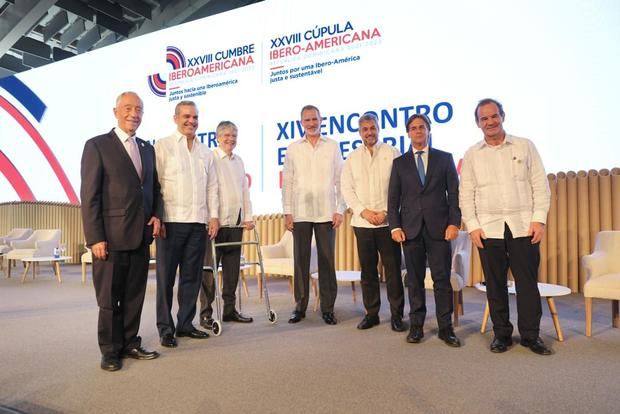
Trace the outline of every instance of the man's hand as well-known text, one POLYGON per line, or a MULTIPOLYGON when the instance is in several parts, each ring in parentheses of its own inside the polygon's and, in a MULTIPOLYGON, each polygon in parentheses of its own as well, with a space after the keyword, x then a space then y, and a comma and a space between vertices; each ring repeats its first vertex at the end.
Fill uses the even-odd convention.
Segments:
POLYGON ((107 241, 102 241, 97 243, 96 243, 91 246, 91 250, 94 256, 98 259, 102 260, 106 260, 108 255, 107 245, 107 241))
POLYGON ((482 240, 487 238, 484 232, 481 228, 471 231, 470 234, 470 238, 476 247, 483 249, 484 247, 482 241, 482 240))
POLYGON ((255 228, 255 225, 253 221, 245 221, 247 222, 243 222, 243 227, 247 230, 251 230, 255 228))
POLYGON ((294 227, 294 225, 293 216, 290 214, 285 214, 285 226, 287 230, 292 232, 294 227))
POLYGON ((160 236, 160 230, 161 224, 160 219, 154 216, 152 216, 148 222, 147 225, 151 226, 152 224, 153 228, 153 232, 152 234, 154 238, 156 238, 160 236))
POLYGON ((370 223, 370 224, 378 226, 384 224, 386 220, 386 215, 384 212, 380 212, 374 211, 368 209, 364 209, 360 214, 360 216, 370 223))
POLYGON ((364 209, 360 214, 361 217, 370 223, 374 225, 375 223, 375 216, 376 216, 375 212, 372 211, 368 209, 364 209))
POLYGON ((445 231, 445 240, 449 241, 453 240, 457 238, 459 229, 454 225, 448 225, 445 231))
POLYGON ((391 232, 391 236, 394 241, 400 243, 404 242, 406 239, 406 237, 404 232, 402 229, 398 229, 391 232))
POLYGON ((342 224, 343 220, 343 215, 338 213, 334 213, 333 215, 332 224, 332 228, 336 229, 337 228, 342 224))
POLYGON ((530 236, 532 236, 531 243, 534 244, 540 243, 544 235, 545 231, 545 224, 538 222, 531 222, 529 227, 528 234, 530 236))
POLYGON ((386 223, 387 217, 386 213, 381 211, 382 212, 377 212, 375 216, 376 221, 375 225, 381 225, 386 223))
POLYGON ((210 239, 211 240, 215 239, 218 233, 220 225, 219 223, 219 219, 215 218, 213 218, 209 220, 208 227, 208 235, 210 239))

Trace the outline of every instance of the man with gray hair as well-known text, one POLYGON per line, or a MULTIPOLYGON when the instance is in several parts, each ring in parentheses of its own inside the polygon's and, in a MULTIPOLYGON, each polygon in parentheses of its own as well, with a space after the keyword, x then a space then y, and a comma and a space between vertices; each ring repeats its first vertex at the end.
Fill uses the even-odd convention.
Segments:
MULTIPOLYGON (((219 185, 219 218, 221 227, 215 240, 216 243, 232 243, 241 242, 244 228, 251 231, 254 227, 248 183, 244 166, 243 160, 233 151, 237 144, 238 129, 234 123, 229 121, 223 121, 218 124, 216 131, 218 146, 213 152, 219 185)), ((221 261, 222 267, 222 296, 224 303, 222 321, 227 322, 251 323, 253 319, 239 313, 235 306, 235 293, 238 283, 240 268, 241 246, 227 246, 216 248, 216 262, 214 266, 212 255, 211 240, 206 245, 205 264, 213 269, 218 268, 221 261)), ((212 311, 212 305, 215 295, 213 272, 205 271, 202 278, 202 287, 200 296, 201 306, 201 326, 211 330, 213 326, 212 311)))
POLYGON ((113 112, 117 120, 117 126, 108 133, 94 137, 85 143, 81 163, 81 209, 85 239, 93 254, 93 282, 99 308, 98 331, 98 341, 102 356, 100 365, 103 370, 114 371, 122 368, 122 358, 145 360, 157 358, 159 353, 143 349, 138 334, 147 281, 149 257, 149 246, 155 237, 160 236, 160 223, 162 203, 153 147, 148 142, 136 137, 136 132, 141 123, 144 107, 141 98, 134 92, 124 92, 118 96, 113 112))
POLYGON ((208 237, 214 239, 219 229, 218 214, 218 184, 213 155, 209 149, 197 139, 196 133, 198 126, 198 111, 193 101, 181 101, 176 106, 173 119, 178 128, 172 135, 157 141, 155 145, 157 164, 164 204, 164 220, 162 237, 157 241, 157 324, 162 346, 173 348, 178 345, 175 336, 203 339, 209 336, 206 332, 197 329, 192 325, 196 310, 196 303, 200 288, 202 262, 205 248, 208 224, 208 237), (176 328, 171 314, 173 291, 177 271, 179 267, 178 307, 176 328))
POLYGON ((351 222, 356 237, 358 253, 361 267, 361 281, 363 300, 366 311, 366 315, 358 325, 357 329, 368 329, 379 324, 380 296, 380 288, 377 268, 378 264, 378 254, 380 254, 385 270, 387 293, 391 314, 391 329, 399 333, 406 329, 402 319, 404 307, 404 292, 400 269, 401 265, 400 245, 392 240, 387 221, 387 200, 390 175, 394 158, 400 156, 400 152, 395 148, 379 141, 379 128, 377 116, 372 113, 366 113, 359 118, 359 133, 363 143, 350 154, 345 162, 341 177, 341 191, 346 202, 353 214, 351 222))

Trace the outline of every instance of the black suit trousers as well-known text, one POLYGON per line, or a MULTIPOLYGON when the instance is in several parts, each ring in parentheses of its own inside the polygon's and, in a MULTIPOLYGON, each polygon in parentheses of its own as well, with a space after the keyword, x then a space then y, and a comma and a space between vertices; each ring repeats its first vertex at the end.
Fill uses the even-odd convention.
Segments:
POLYGON ((358 252, 361 268, 361 285, 364 305, 368 315, 378 315, 381 303, 380 298, 380 286, 377 266, 379 253, 385 269, 387 296, 392 318, 402 318, 404 307, 404 290, 401 275, 401 256, 400 245, 392 240, 389 228, 385 227, 373 228, 353 227, 356 238, 358 252))
POLYGON ((309 273, 311 252, 312 235, 314 231, 317 248, 317 253, 319 277, 319 289, 321 312, 333 312, 337 293, 337 285, 335 269, 335 232, 331 222, 318 223, 310 222, 295 222, 293 231, 294 247, 294 295, 296 303, 296 311, 305 312, 307 308, 309 299, 309 273))
POLYGON ((436 309, 436 316, 439 329, 444 330, 452 327, 451 318, 453 310, 453 292, 450 281, 451 269, 451 243, 443 239, 432 239, 424 223, 421 231, 415 238, 406 240, 403 245, 407 274, 407 282, 410 307, 410 317, 411 325, 422 327, 424 323, 427 309, 424 283, 427 259, 431 271, 436 309))
POLYGON ((542 310, 540 294, 538 288, 538 268, 540 260, 539 244, 531 244, 531 237, 524 237, 514 238, 509 227, 505 225, 504 239, 489 239, 483 240, 484 249, 479 249, 479 253, 487 287, 487 297, 494 333, 498 337, 507 338, 511 336, 513 331, 513 326, 510 321, 507 285, 507 278, 508 268, 511 269, 515 282, 519 332, 522 338, 529 339, 536 339, 539 335, 539 329, 542 310))
POLYGON ((157 238, 157 290, 156 301, 157 325, 160 337, 166 334, 175 334, 175 325, 171 315, 174 286, 178 267, 179 270, 179 283, 177 291, 178 305, 176 332, 190 332, 193 328, 193 319, 196 313, 196 304, 200 286, 203 256, 206 239, 206 228, 204 223, 165 223, 166 231, 166 238, 157 238))
MULTIPOLYGON (((237 246, 224 246, 216 249, 216 258, 219 269, 220 262, 222 267, 222 297, 224 304, 223 315, 227 315, 231 314, 235 311, 236 291, 238 284, 240 272, 240 267, 241 245, 237 246)), ((213 272, 209 271, 203 271, 200 295, 201 308, 200 315, 202 319, 207 319, 212 317, 213 310, 212 305, 215 298, 215 288, 213 272)), ((242 242, 243 228, 235 227, 221 227, 215 240, 215 243, 242 242)), ((213 268, 213 258, 211 244, 209 239, 206 244, 206 249, 204 259, 204 264, 209 267, 213 268)))
POLYGON ((132 349, 141 346, 141 339, 137 336, 139 328, 146 288, 149 260, 148 246, 143 244, 136 249, 127 251, 110 251, 106 260, 93 259, 93 281, 99 310, 98 325, 98 342, 102 354, 117 354, 126 349, 132 349))

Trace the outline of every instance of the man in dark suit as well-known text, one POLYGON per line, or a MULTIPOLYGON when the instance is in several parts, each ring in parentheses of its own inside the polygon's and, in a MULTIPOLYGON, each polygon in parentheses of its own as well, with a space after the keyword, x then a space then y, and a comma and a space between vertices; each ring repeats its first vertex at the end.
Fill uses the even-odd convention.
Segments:
POLYGON ((458 206, 458 178, 452 155, 430 147, 428 143, 430 128, 430 121, 426 115, 416 114, 409 118, 406 125, 408 134, 411 140, 412 149, 394 160, 390 180, 388 196, 388 220, 393 240, 403 244, 403 248, 408 277, 407 283, 410 305, 410 331, 406 341, 410 343, 419 343, 424 336, 423 327, 426 314, 426 304, 424 283, 427 258, 429 264, 434 285, 434 292, 440 339, 450 346, 459 347, 461 341, 455 336, 451 320, 453 305, 452 301, 453 291, 450 283, 451 265, 451 248, 450 241, 457 237, 462 215, 458 206))
POLYGON ((83 225, 87 245, 91 248, 93 255, 93 281, 99 308, 98 341, 102 355, 101 368, 108 371, 116 371, 122 367, 121 358, 152 359, 159 357, 159 353, 143 350, 138 332, 146 287, 149 261, 149 246, 159 234, 162 201, 155 165, 155 155, 152 145, 134 136, 141 122, 144 104, 135 92, 124 92, 117 99, 114 113, 119 125, 108 133, 94 137, 86 142, 81 161, 81 192, 83 225))

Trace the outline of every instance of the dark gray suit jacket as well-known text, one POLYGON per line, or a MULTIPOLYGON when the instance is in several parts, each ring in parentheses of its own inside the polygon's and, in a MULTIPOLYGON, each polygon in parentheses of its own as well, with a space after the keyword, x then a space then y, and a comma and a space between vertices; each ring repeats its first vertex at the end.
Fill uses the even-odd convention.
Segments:
POLYGON ((148 246, 152 241, 152 226, 145 225, 153 215, 161 219, 163 204, 155 164, 155 149, 146 141, 136 138, 142 162, 142 177, 139 177, 131 159, 120 139, 113 130, 108 133, 94 137, 86 142, 81 161, 81 210, 87 247, 101 241, 107 241, 109 250, 117 251, 137 249, 143 241, 148 246))
POLYGON ((424 223, 432 238, 437 240, 444 239, 445 229, 451 224, 460 227, 461 221, 461 214, 458 204, 458 191, 459 181, 452 155, 430 147, 428 158, 428 163, 424 186, 423 187, 416 166, 415 156, 411 150, 394 160, 390 180, 388 195, 388 219, 390 229, 399 228, 403 229, 408 240, 415 238, 420 232, 424 223))

